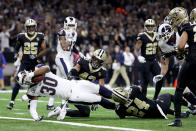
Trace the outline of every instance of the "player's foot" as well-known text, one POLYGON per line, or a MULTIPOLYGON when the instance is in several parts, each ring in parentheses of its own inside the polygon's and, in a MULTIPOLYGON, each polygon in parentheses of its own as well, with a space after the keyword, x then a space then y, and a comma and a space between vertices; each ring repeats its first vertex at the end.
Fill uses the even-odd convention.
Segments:
POLYGON ((50 118, 51 117, 59 114, 61 110, 61 108, 59 106, 57 107, 52 111, 48 113, 47 118, 50 118))
POLYGON ((188 111, 181 113, 181 118, 188 118, 190 114, 190 112, 188 111))
POLYGON ((57 118, 57 120, 63 120, 65 117, 67 113, 67 112, 66 108, 62 108, 60 111, 60 113, 57 118))
POLYGON ((167 125, 170 126, 181 127, 182 125, 182 124, 181 120, 175 120, 175 121, 167 125))
POLYGON ((124 119, 125 117, 125 116, 119 108, 120 108, 120 105, 117 105, 115 111, 117 115, 118 115, 120 119, 124 119))
POLYGON ((190 114, 195 115, 196 115, 196 107, 193 106, 195 105, 191 105, 189 108, 190 110, 190 114))
POLYGON ((55 109, 54 105, 51 106, 47 105, 46 104, 46 109, 49 110, 54 110, 55 109))
POLYGON ((6 88, 2 88, 2 91, 8 90, 6 88))
POLYGON ((13 102, 9 102, 11 103, 6 107, 11 110, 12 110, 14 106, 14 103, 13 102))

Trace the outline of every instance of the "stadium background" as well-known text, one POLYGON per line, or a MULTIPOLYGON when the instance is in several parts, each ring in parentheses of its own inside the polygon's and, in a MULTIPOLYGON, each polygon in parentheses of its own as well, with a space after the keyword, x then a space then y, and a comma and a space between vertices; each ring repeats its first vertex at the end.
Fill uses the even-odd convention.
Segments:
MULTIPOLYGON (((155 19, 156 23, 160 23, 172 8, 178 6, 185 7, 189 12, 196 6, 196 2, 193 0, 172 0, 174 1, 167 0, 161 1, 163 0, 39 0, 0 0, 0 32, 2 32, 4 27, 7 32, 8 30, 10 34, 9 41, 9 45, 7 48, 3 48, 3 43, 1 40, 1 49, 8 63, 4 72, 6 85, 10 85, 9 79, 14 70, 13 61, 14 52, 13 54, 17 33, 24 32, 24 23, 26 19, 30 17, 36 20, 38 24, 38 31, 43 32, 45 36, 46 43, 49 50, 46 57, 43 58, 43 61, 49 64, 53 72, 55 72, 54 58, 55 58, 57 42, 57 33, 60 28, 63 27, 63 22, 66 16, 74 16, 78 21, 78 29, 77 27, 78 36, 76 45, 77 45, 81 52, 85 54, 89 52, 89 47, 92 46, 96 48, 102 48, 106 50, 108 55, 107 65, 108 71, 106 82, 107 83, 111 77, 112 73, 111 64, 112 66, 112 57, 115 45, 119 45, 122 51, 124 51, 125 46, 129 46, 132 52, 136 41, 136 37, 138 33, 143 31, 143 24, 146 19, 150 18, 155 19)), ((131 79, 131 84, 139 84, 140 74, 139 76, 140 65, 136 58, 132 68, 131 79)), ((172 59, 174 63, 170 65, 169 78, 170 79, 167 85, 171 85, 175 78, 172 78, 174 69, 178 67, 172 59)), ((123 86, 123 83, 119 82, 122 78, 120 77, 117 82, 118 85, 123 86)), ((150 85, 153 85, 152 80, 150 85)))

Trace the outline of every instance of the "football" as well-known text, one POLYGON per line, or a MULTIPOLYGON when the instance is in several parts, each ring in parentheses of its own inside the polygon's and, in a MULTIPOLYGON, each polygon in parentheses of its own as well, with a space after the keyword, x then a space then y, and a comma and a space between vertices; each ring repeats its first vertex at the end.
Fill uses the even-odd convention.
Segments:
POLYGON ((44 79, 45 75, 42 75, 38 76, 32 77, 32 82, 34 83, 38 83, 42 81, 44 79))

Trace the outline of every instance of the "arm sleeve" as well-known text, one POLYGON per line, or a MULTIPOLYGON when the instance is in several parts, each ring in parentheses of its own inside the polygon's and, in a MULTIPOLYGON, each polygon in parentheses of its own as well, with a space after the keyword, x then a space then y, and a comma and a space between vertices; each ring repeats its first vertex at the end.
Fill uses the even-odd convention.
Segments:
POLYGON ((18 54, 19 50, 21 46, 20 39, 20 33, 17 37, 16 43, 15 46, 15 54, 18 54))

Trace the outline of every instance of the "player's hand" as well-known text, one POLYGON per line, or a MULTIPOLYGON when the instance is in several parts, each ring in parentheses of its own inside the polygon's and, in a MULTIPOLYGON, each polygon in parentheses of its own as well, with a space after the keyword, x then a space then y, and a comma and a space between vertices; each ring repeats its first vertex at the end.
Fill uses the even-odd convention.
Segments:
POLYGON ((153 77, 153 81, 155 84, 163 78, 163 75, 159 74, 161 75, 157 75, 153 77))
POLYGON ((41 116, 36 119, 33 120, 37 121, 42 121, 44 117, 45 116, 41 116))
POLYGON ((146 61, 144 57, 143 56, 139 56, 137 57, 139 62, 142 63, 146 63, 146 61))
POLYGON ((32 58, 32 60, 37 58, 37 55, 30 55, 31 56, 29 56, 31 60, 32 58))
POLYGON ((98 104, 92 104, 91 109, 92 111, 96 111, 98 108, 98 104))

